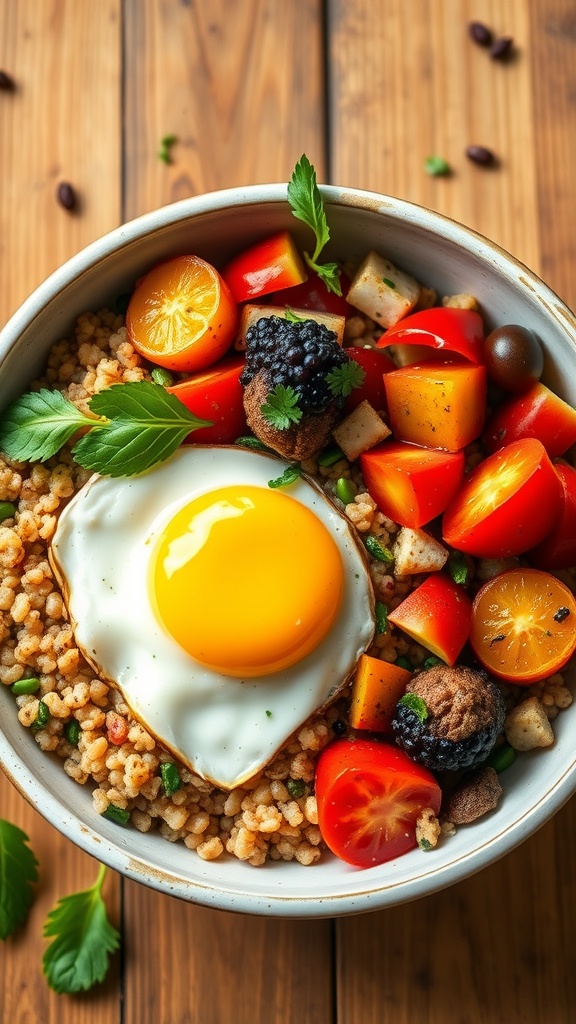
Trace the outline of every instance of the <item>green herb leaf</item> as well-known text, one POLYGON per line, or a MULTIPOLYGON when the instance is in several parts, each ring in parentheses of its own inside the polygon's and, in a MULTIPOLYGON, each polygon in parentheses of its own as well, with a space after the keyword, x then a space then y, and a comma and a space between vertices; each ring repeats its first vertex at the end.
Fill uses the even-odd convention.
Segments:
POLYGON ((364 537, 364 543, 371 556, 377 560, 389 564, 394 561, 394 557, 390 551, 382 545, 378 539, 372 535, 368 535, 364 537))
POLYGON ((94 887, 64 897, 48 915, 44 927, 44 938, 55 936, 43 955, 42 966, 49 986, 58 993, 74 993, 88 989, 105 978, 109 964, 109 955, 118 948, 120 935, 108 920, 106 909, 101 892, 106 869, 102 864, 94 887))
POLYGON ((353 390, 361 386, 365 377, 365 371, 359 364, 352 359, 348 359, 346 362, 330 371, 326 376, 326 381, 331 392, 335 396, 348 397, 353 390))
POLYGON ((426 852, 430 851, 433 847, 430 841, 424 837, 423 837, 418 840, 418 844, 419 848, 426 852))
POLYGON ((298 396, 293 388, 278 384, 267 396, 266 403, 260 407, 262 414, 269 424, 280 430, 286 430, 293 424, 299 423, 302 417, 302 412, 298 406, 298 396))
POLYGON ((298 316, 290 307, 286 307, 285 310, 284 317, 287 321, 295 323, 306 322, 306 318, 298 316))
POLYGON ((191 414, 180 400, 166 391, 164 387, 147 381, 139 381, 113 385, 94 395, 89 402, 90 409, 98 415, 108 417, 108 424, 105 430, 85 434, 74 446, 72 453, 77 462, 87 469, 113 477, 136 475, 167 459, 193 430, 211 423, 191 414))
POLYGON ((378 634, 382 634, 386 632, 388 623, 388 610, 386 605, 382 602, 377 600, 375 603, 375 612, 376 630, 378 634))
POLYGON ((396 285, 391 279, 384 277, 383 276, 382 280, 384 284, 391 289, 396 290, 396 285))
POLYGON ((308 266, 320 276, 329 290, 339 295, 342 294, 339 278, 339 267, 334 263, 318 265, 317 261, 322 250, 330 238, 330 234, 322 197, 317 182, 315 169, 304 153, 295 166, 288 187, 288 199, 294 216, 313 230, 316 238, 316 245, 313 255, 304 254, 308 266))
POLYGON ((442 659, 435 655, 431 655, 425 659, 422 665, 422 669, 426 671, 438 665, 442 665, 446 664, 442 659))
POLYGON ((171 148, 178 140, 176 135, 172 134, 168 134, 162 138, 158 154, 159 159, 168 164, 172 162, 171 153, 171 148))
POLYGON ((107 425, 105 421, 100 422, 83 414, 58 391, 43 389, 37 392, 30 392, 22 396, 9 406, 0 419, 0 448, 12 459, 19 461, 35 460, 43 462, 58 452, 63 445, 80 429, 86 427, 101 428, 107 425))
POLYGON ((237 438, 234 443, 239 446, 268 453, 274 451, 267 446, 257 437, 250 435, 245 435, 237 438))
POLYGON ((450 166, 444 158, 437 156, 430 156, 424 161, 424 166, 426 173, 432 176, 446 176, 450 174, 451 170, 450 166))
POLYGON ((455 583, 465 586, 469 582, 470 574, 470 567, 465 555, 458 551, 452 551, 449 556, 447 564, 447 569, 449 574, 455 583))
POLYGON ((424 700, 413 692, 410 692, 403 695, 398 702, 401 705, 405 706, 414 712, 414 713, 423 723, 428 717, 428 710, 424 700))
POLYGON ((181 780, 178 768, 173 762, 168 761, 161 764, 160 771, 163 787, 166 794, 170 795, 180 789, 181 785, 181 780))
POLYGON ((283 474, 279 477, 268 481, 268 486, 271 488, 285 487, 293 483, 301 476, 302 470, 300 464, 294 463, 287 467, 283 474))
POLYGON ((29 840, 26 834, 10 822, 0 818, 0 938, 4 940, 25 922, 33 897, 32 884, 38 881, 37 860, 28 844, 29 840))

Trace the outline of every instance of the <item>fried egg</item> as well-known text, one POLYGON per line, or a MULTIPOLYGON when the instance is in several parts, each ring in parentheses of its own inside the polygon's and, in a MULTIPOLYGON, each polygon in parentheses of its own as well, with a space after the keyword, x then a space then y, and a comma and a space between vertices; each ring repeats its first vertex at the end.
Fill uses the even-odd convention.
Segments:
POLYGON ((95 670, 119 689, 133 713, 161 743, 198 774, 227 790, 241 784, 265 766, 298 727, 339 692, 374 636, 374 597, 364 555, 349 523, 317 485, 302 477, 287 489, 270 488, 267 482, 280 476, 287 465, 265 454, 239 448, 184 446, 157 468, 134 478, 92 477, 62 512, 51 546, 51 560, 66 601, 77 644, 95 670))

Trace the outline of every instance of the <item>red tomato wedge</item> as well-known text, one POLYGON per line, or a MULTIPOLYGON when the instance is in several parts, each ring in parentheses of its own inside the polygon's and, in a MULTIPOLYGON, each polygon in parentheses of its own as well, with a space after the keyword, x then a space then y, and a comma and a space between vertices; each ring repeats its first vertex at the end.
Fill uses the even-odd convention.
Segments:
POLYGON ((483 558, 507 557, 524 553, 541 541, 552 528, 560 515, 562 490, 559 478, 541 442, 530 437, 513 443, 488 457, 471 471, 456 496, 444 512, 442 526, 443 539, 458 550, 483 558))
POLYGON ((357 346, 351 346, 345 349, 348 356, 361 366, 364 371, 364 378, 362 384, 353 390, 346 400, 343 413, 347 414, 357 407, 362 401, 367 400, 374 409, 378 411, 386 409, 386 395, 383 378, 385 374, 395 369, 395 365, 387 354, 377 349, 357 346))
POLYGON ((284 289, 277 295, 272 295, 272 303, 280 305, 285 305, 295 309, 310 309, 320 312, 326 312, 349 317, 355 314, 356 310, 347 302, 346 296, 349 284, 348 280, 341 274, 340 281, 343 293, 341 296, 329 291, 322 279, 314 272, 308 268, 308 278, 300 284, 284 289))
POLYGON ((472 363, 483 363, 483 352, 484 330, 481 315, 475 311, 444 307, 435 307, 412 313, 387 330, 378 341, 378 347, 384 347, 394 344, 415 344, 460 355, 472 363))
POLYGON ((231 260, 221 273, 237 303, 244 302, 280 289, 285 289, 304 282, 307 276, 306 267, 293 239, 289 232, 285 231, 269 237, 253 245, 231 260))
POLYGON ((215 268, 196 256, 179 256, 158 265, 141 278, 130 300, 126 316, 127 335, 135 350, 155 364, 178 371, 193 371, 205 368, 218 360, 230 347, 234 339, 237 320, 236 306, 226 285, 215 268))
POLYGON ((571 590, 551 574, 534 569, 517 568, 504 572, 487 582, 478 592, 474 601, 470 639, 472 647, 485 668, 494 675, 520 685, 528 685, 549 677, 564 667, 576 649, 576 600, 571 590))
POLYGON ((554 571, 576 567, 576 468, 566 463, 560 462, 555 465, 562 487, 561 509, 559 518, 552 529, 540 543, 528 553, 528 558, 531 564, 538 569, 554 571))
POLYGON ((167 388, 168 392, 176 396, 193 413, 200 418, 212 421, 212 425, 193 431, 185 441, 196 444, 231 444, 247 430, 243 401, 243 390, 239 379, 246 360, 242 357, 227 357, 211 369, 167 388))
POLYGON ((484 445, 489 452, 493 452, 513 441, 528 437, 537 438, 544 446, 549 456, 553 458, 563 455, 576 441, 576 411, 542 383, 538 382, 524 392, 509 399, 500 404, 487 423, 483 436, 484 445))
POLYGON ((437 573, 428 578, 408 595, 388 616, 388 620, 448 664, 454 665, 469 636, 472 611, 471 602, 463 588, 441 573, 437 573))
POLYGON ((424 525, 442 513, 457 492, 463 478, 465 461, 463 452, 455 453, 423 448, 412 444, 387 441, 361 454, 360 458, 361 468, 367 488, 381 512, 400 525, 416 529, 424 525))
POLYGON ((365 739, 347 740, 334 740, 325 748, 318 758, 315 783, 319 825, 323 839, 334 854, 348 863, 363 868, 378 865, 402 855, 417 845, 415 833, 416 822, 422 810, 429 807, 438 815, 441 801, 441 790, 433 775, 413 762, 404 752, 387 743, 365 739))

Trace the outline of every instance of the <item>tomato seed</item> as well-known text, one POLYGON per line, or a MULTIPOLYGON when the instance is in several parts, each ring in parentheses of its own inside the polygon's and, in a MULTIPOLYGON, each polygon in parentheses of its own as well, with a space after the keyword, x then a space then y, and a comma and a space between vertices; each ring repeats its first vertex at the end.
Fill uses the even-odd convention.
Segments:
POLYGON ((76 203, 76 198, 74 190, 71 184, 67 182, 60 182, 57 189, 57 200, 64 209, 71 211, 75 209, 76 203))
POLYGON ((495 160, 493 152, 485 147, 477 145, 469 145, 466 150, 466 156, 472 161, 482 166, 489 166, 494 164, 495 160))
POLYGON ((474 21, 469 24, 469 34, 473 41, 482 46, 489 46, 492 42, 492 38, 493 38, 491 30, 485 25, 483 23, 474 21))

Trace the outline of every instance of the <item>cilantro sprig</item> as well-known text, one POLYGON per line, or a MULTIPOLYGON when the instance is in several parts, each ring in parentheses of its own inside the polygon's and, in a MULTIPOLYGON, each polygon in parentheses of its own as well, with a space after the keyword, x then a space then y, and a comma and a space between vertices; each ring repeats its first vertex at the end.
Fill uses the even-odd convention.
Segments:
POLYGON ((338 265, 333 262, 319 264, 318 260, 323 249, 331 237, 322 198, 317 182, 315 169, 304 153, 295 166, 288 187, 288 199, 294 216, 313 230, 316 238, 316 244, 313 254, 304 253, 306 263, 321 279, 329 290, 338 295, 343 294, 339 278, 340 274, 338 265))
POLYGON ((28 836, 16 826, 4 819, 0 819, 0 938, 4 940, 23 924, 26 919, 33 897, 33 886, 38 880, 37 860, 29 845, 28 836))
POLYGON ((334 396, 348 397, 353 390, 361 386, 364 380, 365 372, 361 366, 354 360, 350 359, 340 366, 335 368, 327 374, 326 379, 329 389, 334 396))
POLYGON ((104 979, 108 969, 109 957, 119 946, 120 936, 116 929, 110 924, 102 894, 102 890, 106 869, 104 865, 100 865, 98 876, 94 885, 88 889, 63 897, 48 915, 44 927, 44 937, 53 939, 43 954, 42 967, 48 984, 55 992, 71 994, 88 989, 104 979))
POLYGON ((266 401, 261 407, 261 412, 263 416, 270 425, 281 431, 286 430, 291 426, 299 423, 303 414, 298 405, 298 395, 292 387, 278 384, 266 395, 266 401))
POLYGON ((72 455, 79 464, 86 469, 113 477, 136 475, 167 459, 193 430, 211 423, 195 416, 174 396, 169 394, 164 387, 147 381, 114 384, 93 396, 87 404, 93 416, 85 415, 59 392, 46 389, 25 394, 8 407, 0 419, 0 448, 12 459, 19 461, 37 460, 43 462, 55 454, 80 431, 85 431, 72 447, 72 455))

